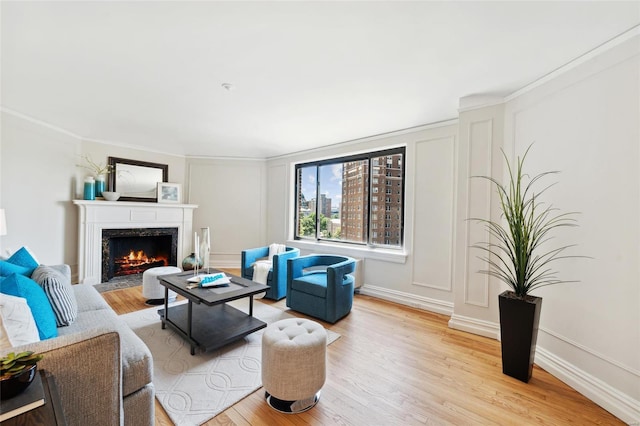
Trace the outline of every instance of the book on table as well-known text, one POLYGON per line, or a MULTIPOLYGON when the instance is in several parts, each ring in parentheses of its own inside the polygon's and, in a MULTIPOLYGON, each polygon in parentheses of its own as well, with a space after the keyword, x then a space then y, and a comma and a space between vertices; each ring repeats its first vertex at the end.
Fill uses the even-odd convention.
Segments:
POLYGON ((0 402, 0 422, 4 421, 36 408, 45 404, 45 395, 40 371, 37 371, 33 381, 25 391, 13 397, 0 402))
POLYGON ((214 287, 224 287, 229 286, 230 281, 228 277, 223 273, 217 273, 213 274, 204 274, 200 275, 187 279, 188 282, 196 284, 200 287, 205 288, 214 287))

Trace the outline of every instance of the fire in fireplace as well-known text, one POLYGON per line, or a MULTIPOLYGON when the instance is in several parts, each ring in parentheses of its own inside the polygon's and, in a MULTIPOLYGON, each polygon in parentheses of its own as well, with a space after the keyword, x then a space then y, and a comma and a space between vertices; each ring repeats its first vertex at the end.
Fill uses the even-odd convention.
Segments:
POLYGON ((160 266, 177 265, 177 250, 178 228, 133 228, 131 229, 103 229, 102 234, 102 282, 106 282, 115 277, 142 273, 147 269, 160 266))
POLYGON ((136 274, 138 274, 151 267, 164 266, 168 266, 169 262, 167 257, 159 254, 158 257, 153 256, 149 256, 142 250, 135 251, 131 249, 128 255, 118 257, 114 259, 115 267, 114 276, 136 274))

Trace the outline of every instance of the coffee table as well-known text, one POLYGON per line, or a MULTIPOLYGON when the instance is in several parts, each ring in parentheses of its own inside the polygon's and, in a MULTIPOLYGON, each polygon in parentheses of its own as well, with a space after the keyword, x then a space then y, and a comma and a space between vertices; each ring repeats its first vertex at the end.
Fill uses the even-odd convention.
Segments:
MULTIPOLYGON (((229 287, 211 288, 186 288, 190 283, 186 280, 194 276, 193 270, 179 273, 159 276, 158 280, 165 288, 165 298, 164 309, 158 310, 162 323, 163 330, 168 325, 189 342, 191 349, 191 355, 195 355, 196 348, 202 348, 205 352, 219 348, 267 326, 266 323, 253 316, 253 296, 267 291, 269 287, 225 272, 230 279, 229 287), (249 315, 225 303, 242 298, 249 298, 249 315), (188 302, 180 305, 168 307, 168 295, 169 289, 186 298, 188 302)), ((198 274, 205 274, 222 272, 212 268, 200 270, 198 274)))

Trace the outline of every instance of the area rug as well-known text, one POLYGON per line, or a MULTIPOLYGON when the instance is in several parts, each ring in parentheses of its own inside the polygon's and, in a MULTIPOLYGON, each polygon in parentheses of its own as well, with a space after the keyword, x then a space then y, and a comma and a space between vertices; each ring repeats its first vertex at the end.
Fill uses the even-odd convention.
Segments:
MULTIPOLYGON (((156 397, 174 423, 179 426, 199 425, 207 421, 261 387, 261 339, 264 329, 249 335, 244 338, 221 349, 210 353, 197 352, 195 356, 190 355, 190 348, 186 341, 168 328, 162 331, 157 307, 120 315, 128 325, 148 346, 153 356, 154 370, 154 384, 156 397)), ((294 317, 284 311, 256 301, 254 305, 254 316, 269 324, 278 320, 294 317)), ((248 299, 230 302, 236 308, 248 313, 248 299)), ((328 345, 340 337, 338 333, 328 330, 328 345)), ((184 300, 175 303, 185 303, 184 300)))

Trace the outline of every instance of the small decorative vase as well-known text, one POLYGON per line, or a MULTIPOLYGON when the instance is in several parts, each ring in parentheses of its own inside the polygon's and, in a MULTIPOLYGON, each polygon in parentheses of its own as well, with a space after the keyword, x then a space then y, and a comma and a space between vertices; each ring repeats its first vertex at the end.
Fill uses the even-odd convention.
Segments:
POLYGON ((203 263, 203 268, 209 268, 210 260, 210 231, 208 227, 204 228, 201 228, 201 233, 202 235, 199 250, 199 254, 201 259, 203 263))
POLYGON ((84 181, 84 200, 95 200, 95 181, 93 177, 86 177, 84 181))
POLYGON ((18 395, 28 388, 34 379, 37 372, 37 365, 33 364, 22 372, 18 374, 5 379, 0 379, 0 399, 5 400, 18 395))
POLYGON ((103 191, 105 191, 106 187, 105 182, 105 174, 101 174, 96 177, 95 184, 95 197, 100 197, 104 196, 102 195, 103 191))
POLYGON ((183 259, 182 264, 182 269, 186 271, 195 269, 195 268, 197 264, 199 269, 203 267, 203 263, 202 258, 198 259, 198 261, 196 264, 196 258, 195 253, 191 253, 191 254, 183 259))

